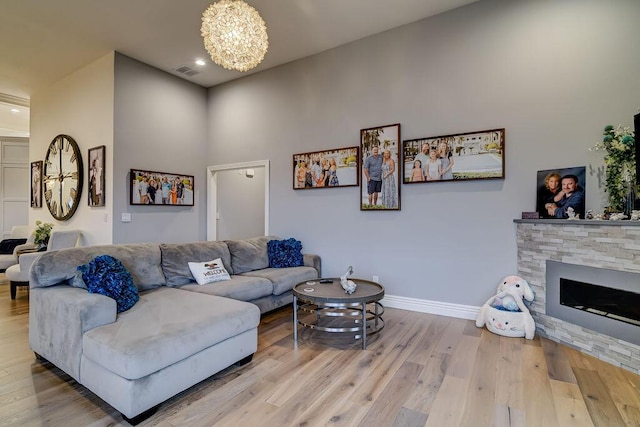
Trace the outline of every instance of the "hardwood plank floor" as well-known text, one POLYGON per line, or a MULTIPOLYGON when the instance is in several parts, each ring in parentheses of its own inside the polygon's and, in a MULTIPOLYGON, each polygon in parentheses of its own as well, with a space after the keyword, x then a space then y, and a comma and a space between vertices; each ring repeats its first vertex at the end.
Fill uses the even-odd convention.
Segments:
MULTIPOLYGON (((232 367, 215 375, 164 403, 155 415, 140 425, 167 427, 190 426, 403 426, 541 426, 640 426, 640 377, 562 345, 537 337, 533 341, 501 337, 475 327, 471 321, 386 308, 386 327, 379 335, 370 338, 367 350, 361 350, 359 342, 306 330, 299 330, 299 343, 293 343, 291 307, 264 316, 259 329, 259 348, 252 362, 242 367, 232 367)), ((0 426, 129 426, 116 411, 54 366, 37 362, 28 346, 28 290, 19 287, 16 301, 11 301, 5 274, 0 275, 0 426)))

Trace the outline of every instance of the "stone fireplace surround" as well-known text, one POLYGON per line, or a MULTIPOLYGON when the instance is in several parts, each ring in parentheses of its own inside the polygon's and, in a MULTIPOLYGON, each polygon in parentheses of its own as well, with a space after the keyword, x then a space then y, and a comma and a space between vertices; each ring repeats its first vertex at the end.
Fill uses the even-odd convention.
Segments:
POLYGON ((536 333, 555 341, 562 343, 607 362, 640 375, 640 346, 550 316, 546 314, 546 265, 548 260, 570 264, 636 273, 640 273, 640 222, 577 220, 539 220, 514 220, 517 228, 518 274, 527 280, 535 293, 535 298, 531 306, 531 312, 536 322, 536 333))

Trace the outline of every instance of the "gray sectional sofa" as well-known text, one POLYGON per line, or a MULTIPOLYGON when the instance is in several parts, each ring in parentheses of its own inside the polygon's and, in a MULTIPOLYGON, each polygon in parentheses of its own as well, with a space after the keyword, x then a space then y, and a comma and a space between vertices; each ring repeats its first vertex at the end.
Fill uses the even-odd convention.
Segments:
POLYGON ((163 401, 235 363, 249 362, 257 349, 257 329, 261 314, 292 302, 292 287, 299 282, 319 278, 321 268, 320 257, 304 254, 304 266, 276 269, 268 267, 267 242, 278 237, 267 236, 252 239, 174 244, 151 243, 81 247, 45 253, 35 261, 30 271, 29 344, 36 355, 54 364, 123 414, 128 421, 135 423, 147 417, 163 401), (109 255, 120 260, 132 276, 141 298, 129 311, 117 313, 115 300, 79 287, 76 266, 90 262, 97 255, 109 255), (195 284, 187 262, 206 262, 220 257, 231 276, 230 280, 203 285, 195 284))

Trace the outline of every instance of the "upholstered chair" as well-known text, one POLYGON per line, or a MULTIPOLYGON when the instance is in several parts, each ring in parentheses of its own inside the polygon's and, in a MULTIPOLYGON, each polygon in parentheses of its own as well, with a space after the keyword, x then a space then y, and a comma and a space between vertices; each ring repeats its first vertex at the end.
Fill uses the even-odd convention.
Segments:
MULTIPOLYGON (((18 263, 6 269, 6 275, 10 282, 11 299, 15 299, 17 287, 29 285, 29 271, 32 264, 42 253, 40 252, 33 252, 19 255, 18 263)), ((77 230, 62 230, 60 231, 52 231, 47 247, 47 251, 52 251, 75 247, 81 235, 81 231, 77 230)))
POLYGON ((18 263, 17 251, 22 249, 33 246, 33 241, 35 237, 31 232, 31 228, 28 226, 14 226, 12 228, 9 240, 4 240, 0 243, 7 243, 10 252, 6 253, 0 253, 0 272, 4 272, 9 267, 18 263), (18 243, 20 238, 23 243, 18 243))

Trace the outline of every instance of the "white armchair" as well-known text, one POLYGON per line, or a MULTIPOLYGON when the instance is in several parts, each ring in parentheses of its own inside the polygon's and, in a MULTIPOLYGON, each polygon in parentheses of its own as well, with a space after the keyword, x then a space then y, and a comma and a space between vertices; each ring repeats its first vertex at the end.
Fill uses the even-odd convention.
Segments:
MULTIPOLYGON (((43 253, 41 252, 22 253, 18 258, 18 264, 10 266, 6 271, 6 275, 10 282, 11 299, 15 299, 17 288, 19 286, 27 286, 29 283, 29 271, 33 262, 43 253)), ((47 247, 47 251, 52 251, 75 247, 81 235, 80 230, 64 230, 60 231, 52 231, 47 247)))
POLYGON ((18 263, 17 251, 27 247, 33 246, 33 241, 35 237, 31 232, 30 226, 13 226, 11 232, 9 239, 27 239, 26 243, 15 246, 12 253, 6 253, 0 254, 0 272, 4 272, 9 267, 18 263))

